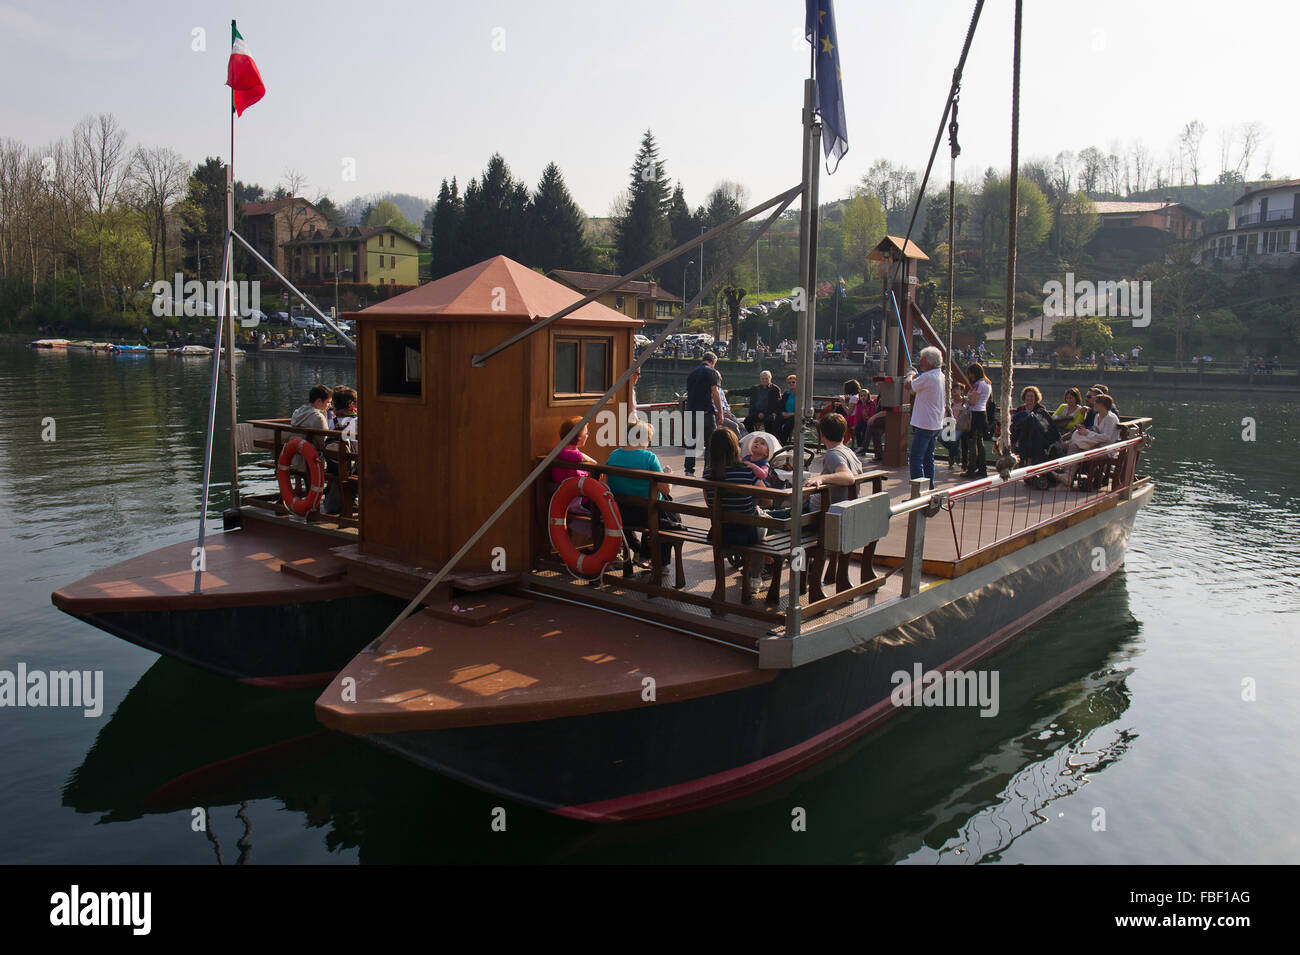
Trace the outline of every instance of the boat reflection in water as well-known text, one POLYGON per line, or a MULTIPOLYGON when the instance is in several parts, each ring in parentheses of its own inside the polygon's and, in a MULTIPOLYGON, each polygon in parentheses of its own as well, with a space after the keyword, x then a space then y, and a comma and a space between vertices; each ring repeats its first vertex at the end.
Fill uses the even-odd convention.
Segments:
POLYGON ((1128 676, 1140 626, 1129 613, 1124 576, 1120 572, 1094 591, 1086 605, 1064 608, 1024 640, 985 663, 999 673, 999 714, 982 719, 975 708, 918 709, 828 761, 751 797, 699 813, 609 827, 568 820, 484 794, 334 733, 320 732, 311 715, 312 691, 278 692, 235 683, 162 658, 132 688, 64 787, 64 804, 80 812, 101 814, 101 823, 130 823, 163 812, 190 816, 193 807, 204 807, 223 836, 192 832, 182 819, 184 836, 209 843, 214 861, 305 861, 258 853, 258 833, 249 820, 267 816, 264 799, 300 816, 304 828, 324 830, 322 846, 330 854, 356 849, 361 863, 488 861, 668 861, 931 863, 997 861, 1019 836, 1055 815, 1052 805, 1124 755, 1136 736, 1119 722, 1129 704, 1128 676), (792 807, 803 807, 810 823, 797 839, 754 838, 755 832, 789 833, 792 807), (510 839, 491 829, 493 809, 505 808, 510 839))

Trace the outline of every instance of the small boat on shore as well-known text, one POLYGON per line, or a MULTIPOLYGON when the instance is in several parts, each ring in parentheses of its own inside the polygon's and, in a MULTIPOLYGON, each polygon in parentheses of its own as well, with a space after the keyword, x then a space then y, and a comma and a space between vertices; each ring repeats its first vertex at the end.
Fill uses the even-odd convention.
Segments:
POLYGON ((40 349, 66 349, 71 344, 69 340, 60 338, 50 339, 46 338, 33 341, 29 343, 29 347, 40 349))
POLYGON ((206 346, 190 344, 169 349, 167 354, 177 357, 210 357, 212 353, 212 349, 206 346))

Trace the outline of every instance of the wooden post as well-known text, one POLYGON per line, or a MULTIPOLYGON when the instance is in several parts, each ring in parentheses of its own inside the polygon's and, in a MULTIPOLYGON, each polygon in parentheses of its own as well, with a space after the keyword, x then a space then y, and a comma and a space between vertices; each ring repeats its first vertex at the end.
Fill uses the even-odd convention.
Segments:
MULTIPOLYGON (((909 597, 919 592, 921 582, 925 531, 927 519, 923 510, 917 509, 908 513, 908 522, 902 581, 902 597, 909 597)), ((929 482, 925 478, 911 479, 909 499, 915 499, 928 491, 929 482)))

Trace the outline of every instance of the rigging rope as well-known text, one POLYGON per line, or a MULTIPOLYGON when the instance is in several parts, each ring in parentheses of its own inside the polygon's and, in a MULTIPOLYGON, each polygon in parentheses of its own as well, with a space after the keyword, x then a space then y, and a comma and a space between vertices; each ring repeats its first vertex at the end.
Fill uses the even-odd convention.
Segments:
MULTIPOLYGON (((950 128, 950 141, 954 146, 953 160, 959 150, 955 145, 957 99, 959 94, 964 67, 985 0, 976 0, 959 60, 953 72, 952 80, 944 111, 940 121, 904 239, 903 250, 905 254, 925 192, 945 127, 948 123, 950 112, 954 118, 950 128)), ((946 356, 950 371, 952 362, 951 338, 950 334, 946 356)), ((949 249, 950 261, 954 250, 950 238, 949 249)), ((952 188, 950 184, 950 225, 952 220, 951 209, 952 188)), ((951 300, 949 310, 951 323, 951 300)), ((950 276, 950 295, 951 299, 951 280, 950 276)))

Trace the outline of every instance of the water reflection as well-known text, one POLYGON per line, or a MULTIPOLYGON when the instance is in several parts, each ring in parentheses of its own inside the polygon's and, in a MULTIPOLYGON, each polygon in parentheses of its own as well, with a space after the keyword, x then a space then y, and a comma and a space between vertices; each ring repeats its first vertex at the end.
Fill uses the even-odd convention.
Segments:
MULTIPOLYGON (((669 820, 614 826, 591 826, 508 804, 509 841, 488 829, 492 808, 502 802, 319 728, 312 716, 313 693, 276 693, 231 683, 168 660, 155 662, 126 696, 64 788, 64 805, 108 823, 129 822, 150 814, 233 807, 242 844, 233 860, 287 861, 277 837, 273 856, 258 856, 248 805, 266 799, 295 814, 303 828, 323 830, 321 844, 330 854, 355 848, 361 862, 474 861, 740 861, 973 862, 994 860, 1019 836, 1040 822, 1054 800, 1075 790, 1124 754, 1137 736, 1121 723, 1130 698, 1126 683, 1139 627, 1130 614, 1122 574, 1090 598, 1088 612, 1059 612, 1034 638, 991 664, 1000 671, 1001 710, 996 718, 980 718, 974 710, 917 710, 857 745, 830 766, 822 766, 742 804, 669 820), (803 806, 809 820, 807 833, 790 833, 790 810, 803 806)), ((229 834, 223 842, 211 836, 213 857, 232 862, 229 834)))

